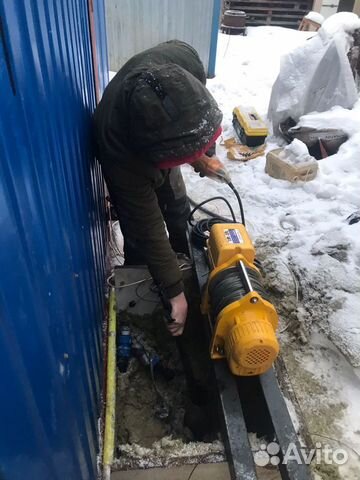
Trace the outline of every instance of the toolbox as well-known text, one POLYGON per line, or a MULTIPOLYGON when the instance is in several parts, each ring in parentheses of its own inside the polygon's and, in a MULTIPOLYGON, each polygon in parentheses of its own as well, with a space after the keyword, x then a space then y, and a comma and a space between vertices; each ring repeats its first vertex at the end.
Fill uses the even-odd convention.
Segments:
POLYGON ((233 111, 233 124, 235 131, 241 142, 251 147, 258 146, 264 144, 265 140, 268 135, 268 129, 265 123, 258 114, 254 108, 250 107, 236 106, 233 111))

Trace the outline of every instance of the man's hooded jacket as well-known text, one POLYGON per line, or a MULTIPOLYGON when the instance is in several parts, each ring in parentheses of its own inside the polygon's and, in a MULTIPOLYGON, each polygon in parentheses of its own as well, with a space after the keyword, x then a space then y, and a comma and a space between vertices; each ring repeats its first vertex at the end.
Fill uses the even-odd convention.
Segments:
POLYGON ((184 42, 170 41, 136 55, 125 64, 108 85, 94 115, 98 154, 110 193, 118 204, 117 208, 127 217, 126 221, 136 236, 151 273, 157 282, 162 285, 170 298, 182 292, 182 283, 176 257, 170 246, 155 191, 163 182, 171 167, 193 161, 210 148, 220 134, 222 115, 214 99, 205 87, 206 77, 202 63, 196 51, 184 42))

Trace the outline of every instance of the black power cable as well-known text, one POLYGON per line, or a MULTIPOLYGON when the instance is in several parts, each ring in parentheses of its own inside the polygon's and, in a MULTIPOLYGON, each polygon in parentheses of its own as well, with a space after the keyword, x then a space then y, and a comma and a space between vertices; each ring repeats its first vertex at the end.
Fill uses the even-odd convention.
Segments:
MULTIPOLYGON (((192 227, 192 241, 198 246, 205 246, 211 227, 216 224, 221 223, 238 223, 233 209, 229 201, 225 198, 221 196, 214 196, 198 204, 188 197, 191 204, 195 205, 189 216, 189 222, 192 227), (229 219, 223 216, 215 214, 211 211, 204 208, 204 205, 214 200, 220 200, 225 202, 231 214, 232 219, 229 219), (197 210, 200 210, 207 214, 210 218, 203 219, 197 222, 193 222, 193 217, 197 210)), ((239 193, 231 182, 228 184, 234 193, 238 201, 241 217, 241 222, 245 227, 245 217, 241 199, 239 193)))
POLYGON ((212 218, 208 218, 200 220, 193 225, 191 233, 191 237, 194 244, 199 247, 203 247, 206 245, 206 241, 209 237, 209 233, 213 225, 221 223, 228 223, 228 221, 224 221, 219 218, 214 217, 212 218))
MULTIPOLYGON (((198 210, 210 216, 210 217, 214 217, 218 218, 224 222, 225 223, 231 223, 232 221, 233 220, 229 218, 215 213, 203 206, 199 207, 198 208, 198 210)), ((187 198, 191 205, 194 207, 198 206, 198 204, 190 197, 188 195, 187 198)))
MULTIPOLYGON (((197 210, 198 210, 204 205, 212 201, 219 200, 221 200, 225 202, 228 207, 232 217, 232 222, 236 223, 237 221, 232 207, 229 201, 225 198, 221 196, 215 196, 201 202, 202 203, 196 204, 196 205, 190 213, 189 218, 189 222, 193 227, 194 223, 192 221, 193 216, 197 210)), ((214 213, 211 217, 215 218, 218 216, 214 213)))
POLYGON ((244 226, 246 225, 245 220, 245 216, 243 207, 240 195, 239 194, 239 193, 231 181, 230 183, 228 183, 229 186, 234 193, 237 199, 239 206, 240 213, 241 217, 241 222, 244 226))

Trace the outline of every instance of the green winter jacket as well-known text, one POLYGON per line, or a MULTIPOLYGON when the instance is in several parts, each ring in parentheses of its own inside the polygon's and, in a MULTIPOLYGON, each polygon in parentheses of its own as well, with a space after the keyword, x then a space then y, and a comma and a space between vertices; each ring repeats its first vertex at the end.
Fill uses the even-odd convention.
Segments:
POLYGON ((214 99, 205 87, 206 78, 203 66, 196 51, 186 43, 175 40, 158 45, 131 58, 109 83, 95 112, 94 119, 98 155, 110 192, 116 190, 116 196, 121 199, 121 206, 142 242, 144 255, 152 275, 163 287, 170 298, 182 291, 181 273, 178 268, 176 256, 169 243, 155 191, 162 183, 168 171, 159 168, 159 163, 170 160, 179 163, 203 149, 215 135, 221 125, 222 115, 214 99))

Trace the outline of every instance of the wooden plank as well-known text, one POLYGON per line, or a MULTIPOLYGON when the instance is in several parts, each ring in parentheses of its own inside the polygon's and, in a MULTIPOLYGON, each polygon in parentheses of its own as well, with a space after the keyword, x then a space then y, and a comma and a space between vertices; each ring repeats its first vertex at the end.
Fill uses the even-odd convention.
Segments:
POLYGON ((303 8, 308 8, 312 4, 310 0, 259 0, 255 2, 251 2, 248 0, 237 0, 236 5, 232 5, 229 7, 237 9, 241 9, 241 6, 247 3, 250 3, 254 5, 264 4, 268 5, 270 4, 277 5, 290 6, 295 4, 296 5, 302 5, 305 7, 303 8))
MULTIPOLYGON (((270 25, 275 26, 280 26, 292 28, 297 28, 298 24, 297 22, 277 22, 270 25)), ((265 21, 254 20, 247 23, 248 26, 263 26, 267 25, 265 21)))
MULTIPOLYGON (((263 7, 256 7, 252 6, 249 1, 249 6, 244 6, 243 8, 246 13, 250 11, 258 11, 262 12, 266 11, 266 12, 270 11, 275 12, 281 12, 285 11, 283 7, 267 7, 269 6, 263 7)), ((294 13, 305 15, 308 13, 308 10, 306 9, 299 10, 294 8, 295 9, 288 8, 287 11, 294 13)))
POLYGON ((261 0, 254 2, 250 0, 232 0, 225 2, 225 7, 238 10, 243 10, 247 15, 247 26, 258 26, 267 25, 287 27, 297 29, 301 21, 312 6, 312 0, 261 0))
MULTIPOLYGON (((193 469, 194 471, 191 477, 191 480, 230 480, 230 476, 228 466, 226 463, 220 463, 218 464, 212 464, 186 465, 180 467, 166 468, 162 469, 158 468, 139 470, 133 470, 113 472, 111 476, 111 480, 170 480, 185 480, 189 478, 193 469)), ((258 480, 281 480, 278 472, 272 470, 271 469, 257 469, 258 480)))
MULTIPOLYGON (((274 20, 278 18, 280 22, 282 19, 291 21, 293 19, 297 21, 302 19, 302 16, 286 13, 288 12, 283 12, 282 14, 280 13, 271 16, 272 20, 274 20)), ((259 18, 263 17, 267 18, 267 14, 257 12, 253 13, 249 11, 245 12, 247 13, 249 17, 255 18, 259 17, 259 18)))
POLYGON ((248 7, 255 8, 262 8, 267 9, 278 8, 292 10, 303 11, 308 12, 311 7, 308 2, 299 2, 293 1, 284 3, 280 0, 276 1, 262 0, 256 2, 246 1, 242 1, 236 8, 232 6, 232 9, 237 10, 243 10, 248 7))
POLYGON ((228 466, 225 462, 218 464, 202 464, 197 466, 195 465, 185 465, 180 467, 166 468, 156 468, 140 470, 133 470, 113 472, 111 476, 111 480, 170 480, 183 480, 189 478, 189 477, 194 469, 191 479, 194 480, 203 480, 207 479, 212 480, 230 480, 230 476, 228 466))

